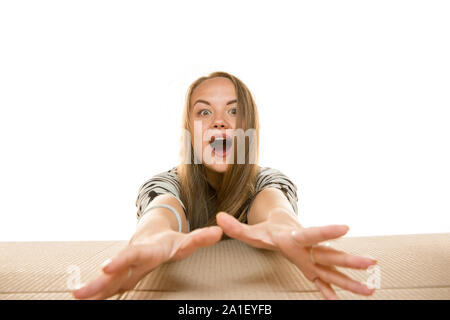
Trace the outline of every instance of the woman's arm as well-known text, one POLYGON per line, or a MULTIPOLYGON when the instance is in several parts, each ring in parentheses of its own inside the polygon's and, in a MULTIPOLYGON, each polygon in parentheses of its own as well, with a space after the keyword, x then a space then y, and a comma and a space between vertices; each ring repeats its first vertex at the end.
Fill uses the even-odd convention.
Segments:
POLYGON ((171 210, 164 208, 156 208, 142 215, 137 225, 136 231, 126 247, 115 256, 102 266, 102 273, 96 278, 78 290, 73 291, 74 297, 78 299, 104 299, 133 288, 144 276, 160 265, 168 261, 177 261, 185 258, 200 248, 210 246, 220 241, 222 234, 221 228, 216 226, 200 228, 188 233, 186 216, 178 200, 172 195, 163 194, 154 198, 149 205, 162 204, 170 205, 179 213, 182 224, 182 232, 178 232, 179 228, 177 219, 171 210))
MULTIPOLYGON (((139 220, 136 228, 136 232, 130 240, 128 244, 134 243, 160 232, 169 230, 178 231, 179 229, 177 220, 173 212, 166 208, 155 208, 143 215, 139 220)), ((182 232, 187 233, 188 231, 186 215, 178 200, 172 195, 168 194, 162 194, 154 198, 149 205, 149 206, 160 204, 166 204, 171 206, 179 213, 182 224, 182 232)))
POLYGON ((327 299, 338 299, 336 293, 331 286, 332 284, 355 293, 365 295, 370 295, 375 291, 364 284, 352 279, 335 268, 340 267, 359 269, 366 269, 377 262, 365 257, 348 254, 320 244, 319 243, 339 238, 347 233, 349 227, 340 225, 333 225, 318 227, 305 228, 300 225, 291 204, 281 190, 270 187, 259 192, 252 204, 248 216, 248 224, 242 223, 229 214, 220 211, 216 216, 218 224, 228 236, 242 241, 254 247, 280 251, 288 260, 295 264, 308 280, 312 281, 327 299))
POLYGON ((251 225, 266 221, 268 217, 271 213, 275 211, 284 212, 292 217, 297 220, 297 217, 290 203, 286 197, 281 190, 274 187, 268 187, 259 192, 253 201, 250 208, 248 215, 248 224, 251 225))

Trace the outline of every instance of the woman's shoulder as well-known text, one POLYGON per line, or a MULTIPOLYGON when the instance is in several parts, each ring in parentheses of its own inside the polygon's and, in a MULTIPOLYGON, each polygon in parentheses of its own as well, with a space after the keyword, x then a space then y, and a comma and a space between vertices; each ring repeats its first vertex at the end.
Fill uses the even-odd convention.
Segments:
POLYGON ((276 184, 284 186, 288 186, 296 190, 296 185, 284 172, 278 169, 271 167, 263 166, 259 166, 259 173, 257 177, 256 186, 257 190, 271 184, 276 184))
POLYGON ((161 184, 166 184, 168 183, 178 185, 179 181, 177 172, 176 167, 163 171, 160 171, 152 176, 144 182, 141 188, 147 185, 152 184, 150 185, 161 184))
POLYGON ((169 177, 178 178, 177 171, 177 167, 172 167, 171 169, 160 172, 154 175, 153 177, 169 177))
POLYGON ((170 169, 165 171, 158 174, 158 175, 165 176, 173 178, 178 179, 177 171, 177 167, 173 167, 170 169))
POLYGON ((271 177, 282 176, 287 177, 283 172, 278 169, 271 167, 263 166, 259 166, 258 180, 259 179, 269 178, 271 177))
POLYGON ((263 166, 259 166, 259 173, 260 175, 274 173, 272 172, 280 171, 272 167, 263 166))
POLYGON ((138 209, 137 216, 139 218, 141 213, 156 196, 163 194, 170 194, 174 196, 180 203, 184 210, 185 210, 184 204, 182 202, 180 196, 180 190, 176 168, 174 168, 155 174, 149 179, 142 184, 139 189, 138 196, 136 200, 136 205, 138 209))

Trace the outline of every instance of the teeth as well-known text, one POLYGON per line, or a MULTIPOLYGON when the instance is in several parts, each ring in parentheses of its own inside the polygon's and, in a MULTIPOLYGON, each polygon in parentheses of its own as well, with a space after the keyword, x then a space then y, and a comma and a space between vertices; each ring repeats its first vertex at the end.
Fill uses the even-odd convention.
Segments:
POLYGON ((218 141, 222 141, 222 142, 227 139, 223 138, 224 137, 212 137, 215 139, 211 139, 211 140, 210 144, 211 143, 218 141))

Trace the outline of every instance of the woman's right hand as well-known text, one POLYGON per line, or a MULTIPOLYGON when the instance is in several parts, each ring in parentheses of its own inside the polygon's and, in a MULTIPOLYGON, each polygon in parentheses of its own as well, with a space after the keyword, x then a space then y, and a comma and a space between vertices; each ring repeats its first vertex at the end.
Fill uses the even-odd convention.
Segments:
POLYGON ((208 247, 220 241, 222 234, 222 229, 216 225, 212 227, 200 228, 188 233, 182 233, 170 230, 161 232, 146 238, 137 239, 131 242, 108 263, 103 265, 103 273, 82 288, 72 291, 73 296, 78 299, 105 299, 114 295, 120 293, 133 289, 136 285, 143 277, 163 263, 170 261, 175 261, 183 259, 202 247, 208 247))

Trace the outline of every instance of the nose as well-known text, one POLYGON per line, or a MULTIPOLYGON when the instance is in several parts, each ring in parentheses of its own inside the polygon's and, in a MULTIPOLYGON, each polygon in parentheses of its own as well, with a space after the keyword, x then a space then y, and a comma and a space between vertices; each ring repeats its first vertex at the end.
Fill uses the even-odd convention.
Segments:
POLYGON ((226 123, 223 119, 219 118, 216 118, 213 123, 213 127, 217 129, 220 129, 228 127, 226 123))

